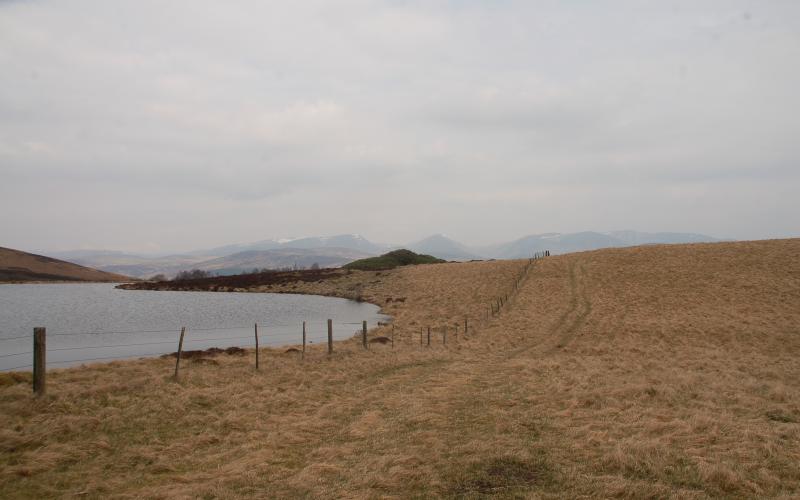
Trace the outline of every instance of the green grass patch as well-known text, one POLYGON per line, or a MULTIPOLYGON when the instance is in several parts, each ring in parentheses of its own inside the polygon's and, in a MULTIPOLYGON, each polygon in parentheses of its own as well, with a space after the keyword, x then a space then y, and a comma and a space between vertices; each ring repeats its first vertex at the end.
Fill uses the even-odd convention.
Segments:
POLYGON ((364 270, 370 271, 377 270, 387 270, 402 266, 424 264, 442 263, 447 261, 428 255, 420 254, 404 249, 400 249, 375 257, 357 260, 344 266, 345 269, 364 270))

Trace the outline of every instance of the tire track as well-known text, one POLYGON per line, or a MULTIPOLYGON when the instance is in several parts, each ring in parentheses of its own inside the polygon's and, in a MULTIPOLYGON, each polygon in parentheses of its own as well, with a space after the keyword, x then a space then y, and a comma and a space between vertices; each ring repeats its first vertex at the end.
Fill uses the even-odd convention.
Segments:
POLYGON ((547 355, 557 349, 562 349, 568 346, 575 338, 579 329, 585 322, 592 309, 591 303, 588 297, 586 287, 586 271, 582 262, 577 266, 574 262, 570 269, 571 299, 571 309, 564 317, 573 316, 570 323, 562 322, 554 331, 555 334, 561 328, 556 345, 547 352, 547 355), (576 267, 580 267, 580 276, 575 271, 576 267))

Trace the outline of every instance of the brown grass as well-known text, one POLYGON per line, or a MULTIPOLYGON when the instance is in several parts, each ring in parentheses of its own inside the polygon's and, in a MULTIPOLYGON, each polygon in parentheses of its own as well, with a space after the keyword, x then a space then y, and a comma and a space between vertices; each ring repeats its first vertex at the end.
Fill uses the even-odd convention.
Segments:
MULTIPOLYGON (((261 372, 254 372, 252 357, 218 356, 216 365, 187 362, 178 383, 170 381, 171 359, 120 362, 52 372, 46 398, 32 399, 27 378, 3 378, 0 384, 0 491, 9 499, 59 496, 183 498, 306 497, 339 498, 422 497, 513 497, 554 498, 599 497, 741 497, 798 497, 800 487, 800 239, 762 242, 645 247, 574 254, 540 260, 498 318, 480 322, 491 299, 508 292, 524 261, 432 265, 345 276, 340 281, 298 285, 296 290, 343 295, 357 290, 396 317, 396 349, 376 343, 365 353, 356 340, 339 343, 333 359, 314 349, 302 362, 296 354, 264 349, 261 372), (480 329, 468 338, 448 336, 448 346, 419 347, 419 328, 462 325, 465 315, 480 329)), ((389 326, 370 335, 390 336, 389 326)))
POLYGON ((132 280, 131 278, 86 267, 60 260, 7 248, 0 247, 0 282, 61 281, 76 281, 109 282, 132 280))

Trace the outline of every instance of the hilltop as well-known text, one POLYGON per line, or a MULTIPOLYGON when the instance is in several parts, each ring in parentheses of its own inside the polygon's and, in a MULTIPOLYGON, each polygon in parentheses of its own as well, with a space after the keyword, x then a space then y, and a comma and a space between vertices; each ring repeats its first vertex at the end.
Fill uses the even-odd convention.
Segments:
POLYGON ((129 277, 97 270, 68 262, 44 256, 7 248, 0 247, 0 282, 53 281, 75 281, 106 282, 129 281, 129 277))
POLYGON ((0 379, 0 488, 8 497, 54 497, 79 492, 93 498, 113 494, 128 497, 489 498, 796 498, 800 493, 800 273, 800 239, 770 241, 633 247, 582 252, 542 259, 405 266, 387 271, 341 272, 330 279, 257 286, 254 290, 346 296, 353 288, 394 317, 393 325, 372 329, 370 338, 394 336, 395 347, 373 343, 366 352, 355 339, 337 343, 332 357, 320 346, 310 348, 304 359, 284 349, 262 349, 260 372, 253 368, 253 353, 185 363, 179 384, 171 380, 173 359, 146 359, 59 370, 49 374, 46 399, 31 398, 29 381, 22 373, 0 379), (488 309, 502 297, 507 299, 498 315, 488 309), (429 326, 432 343, 424 345, 429 326))
POLYGON ((379 256, 357 260, 343 266, 345 269, 364 270, 387 270, 402 266, 413 265, 442 263, 446 261, 429 255, 419 254, 406 249, 399 249, 379 256))

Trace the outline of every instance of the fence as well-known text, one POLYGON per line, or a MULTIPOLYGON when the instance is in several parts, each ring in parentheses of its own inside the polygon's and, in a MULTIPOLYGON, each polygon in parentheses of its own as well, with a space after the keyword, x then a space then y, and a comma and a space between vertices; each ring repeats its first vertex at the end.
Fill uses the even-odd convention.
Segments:
MULTIPOLYGON (((0 354, 0 359, 21 359, 28 355, 32 363, 2 368, 0 372, 33 369, 33 389, 36 394, 46 393, 46 367, 172 354, 164 346, 177 344, 174 378, 179 376, 181 358, 186 352, 207 349, 217 349, 221 342, 235 342, 235 348, 255 347, 255 368, 260 369, 260 347, 288 347, 300 353, 300 357, 304 360, 307 344, 327 343, 327 355, 334 353, 334 331, 349 330, 355 335, 360 335, 362 347, 367 350, 373 341, 395 346, 396 324, 378 322, 376 327, 389 327, 388 336, 375 336, 368 338, 368 322, 337 322, 330 319, 324 322, 304 321, 300 324, 274 324, 264 321, 245 326, 205 328, 188 328, 157 330, 84 332, 56 332, 48 334, 44 327, 33 328, 33 335, 22 335, 0 339, 0 346, 7 342, 33 340, 33 350, 0 354), (48 336, 52 339, 67 337, 85 341, 76 345, 46 347, 48 336), (87 351, 98 353, 90 357, 73 358, 68 354, 87 351), (125 336, 125 342, 113 342, 120 334, 125 336), (177 339, 165 340, 166 334, 177 335, 177 339), (102 339, 101 343, 86 343, 86 341, 102 339), (215 332, 234 333, 234 335, 215 334, 215 332), (192 337, 197 332, 201 332, 201 338, 192 337), (56 359, 46 360, 51 355, 56 359)), ((420 328, 420 346, 431 347, 432 335, 438 332, 441 345, 446 346, 450 335, 450 343, 457 343, 487 326, 493 318, 499 316, 515 297, 536 260, 549 256, 549 251, 535 253, 515 277, 510 287, 488 305, 483 314, 448 323, 420 328)), ((406 334, 411 343, 415 343, 413 329, 404 329, 406 334)))

